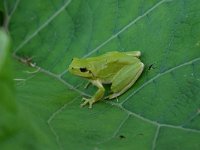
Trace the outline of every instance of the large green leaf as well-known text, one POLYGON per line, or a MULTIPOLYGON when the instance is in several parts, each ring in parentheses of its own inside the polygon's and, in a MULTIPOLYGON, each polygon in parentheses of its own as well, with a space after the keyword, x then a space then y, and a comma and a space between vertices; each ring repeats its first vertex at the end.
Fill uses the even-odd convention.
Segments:
MULTIPOLYGON (((26 119, 30 117, 24 108, 20 106, 21 104, 16 103, 15 98, 15 92, 13 78, 12 64, 9 57, 10 39, 9 37, 4 30, 0 30, 0 44, 1 42, 0 49, 0 146, 2 150, 22 149, 22 147, 25 149, 40 149, 44 148, 43 145, 45 143, 50 139, 44 138, 48 136, 42 133, 38 127, 34 125, 33 121, 26 119), (41 139, 43 139, 42 143, 41 139)), ((16 79, 19 80, 21 79, 16 79)))
POLYGON ((0 144, 1 142, 1 141, 6 139, 11 133, 11 136, 16 129, 16 126, 12 126, 13 123, 16 122, 15 113, 16 115, 16 104, 14 100, 14 88, 11 75, 11 71, 9 57, 8 58, 9 53, 9 51, 8 53, 10 43, 9 38, 5 32, 1 28, 0 31, 0 44, 1 42, 0 49, 0 95, 1 97, 0 102, 0 144))
POLYGON ((21 63, 15 61, 16 94, 17 102, 22 112, 28 113, 29 119, 37 129, 37 150, 46 147, 50 149, 125 149, 147 150, 151 149, 162 150, 175 149, 180 150, 200 150, 200 91, 200 8, 199 0, 150 0, 146 1, 136 0, 85 0, 59 0, 43 1, 37 0, 32 2, 25 0, 15 0, 4 2, 7 11, 9 31, 13 41, 13 54, 15 59, 20 60, 21 63), (116 100, 99 102, 91 109, 79 107, 82 95, 91 95, 97 90, 92 86, 88 89, 83 89, 83 80, 69 74, 66 69, 73 57, 88 57, 101 54, 112 50, 125 51, 139 50, 143 53, 141 59, 146 66, 143 75, 130 90, 116 100), (29 66, 22 65, 23 63, 29 66))

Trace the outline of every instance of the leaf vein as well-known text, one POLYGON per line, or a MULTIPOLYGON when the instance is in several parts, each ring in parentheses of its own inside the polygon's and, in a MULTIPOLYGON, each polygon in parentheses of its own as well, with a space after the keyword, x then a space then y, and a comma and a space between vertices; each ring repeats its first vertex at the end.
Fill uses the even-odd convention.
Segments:
POLYGON ((117 104, 113 102, 107 102, 107 103, 120 109, 124 111, 130 115, 134 116, 135 117, 151 124, 162 127, 166 127, 171 128, 178 129, 182 130, 196 133, 200 133, 200 130, 196 129, 187 128, 180 125, 176 125, 168 124, 160 123, 155 121, 142 116, 138 114, 128 110, 121 105, 122 104, 117 104))
POLYGON ((115 137, 116 137, 116 136, 120 130, 129 118, 130 117, 129 113, 121 122, 114 133, 113 132, 112 136, 107 139, 103 141, 98 143, 98 144, 102 144, 110 141, 111 140, 115 137))
POLYGON ((168 73, 169 73, 175 70, 185 66, 188 65, 190 65, 195 62, 200 60, 200 57, 199 57, 197 58, 196 58, 187 62, 181 64, 172 68, 167 70, 164 72, 158 74, 154 77, 149 80, 142 85, 132 93, 123 101, 120 103, 123 104, 127 101, 138 92, 152 82, 157 79, 168 73))
POLYGON ((125 31, 137 22, 146 16, 159 6, 165 2, 169 0, 162 0, 156 4, 148 10, 143 14, 139 16, 135 19, 125 26, 115 34, 113 35, 98 46, 94 49, 92 50, 87 54, 82 57, 85 58, 91 55, 97 51, 113 39, 117 37, 117 36, 125 31))
POLYGON ((43 23, 45 24, 43 24, 34 32, 23 41, 14 51, 14 54, 16 54, 16 52, 20 50, 25 45, 33 38, 43 29, 55 18, 64 10, 65 10, 66 7, 70 4, 71 0, 69 0, 57 11, 48 19, 47 20, 47 21, 43 23))
POLYGON ((152 150, 155 150, 156 146, 156 144, 160 130, 160 126, 157 126, 157 128, 155 132, 155 133, 152 144, 152 150))
MULTIPOLYGON (((49 71, 44 69, 45 68, 40 67, 36 65, 33 66, 30 66, 37 69, 38 69, 38 71, 42 72, 48 75, 49 76, 50 76, 57 79, 59 81, 65 85, 70 89, 73 90, 81 95, 89 97, 92 97, 86 93, 83 92, 79 90, 75 87, 60 77, 60 76, 49 71)), ((20 57, 15 54, 13 54, 14 58, 20 61, 21 62, 26 62, 26 60, 24 60, 24 59, 20 57)))
POLYGON ((56 131, 51 124, 51 122, 56 116, 57 115, 63 111, 63 109, 64 109, 69 105, 75 101, 79 96, 76 97, 72 100, 71 101, 66 103, 50 115, 50 116, 47 121, 47 123, 51 131, 55 137, 56 139, 56 141, 61 150, 63 150, 60 140, 60 139, 56 131))

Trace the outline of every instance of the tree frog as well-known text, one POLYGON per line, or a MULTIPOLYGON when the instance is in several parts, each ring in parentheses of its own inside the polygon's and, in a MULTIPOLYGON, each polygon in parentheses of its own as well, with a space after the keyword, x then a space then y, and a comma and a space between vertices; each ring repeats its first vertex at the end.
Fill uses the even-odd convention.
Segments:
POLYGON ((93 103, 94 103, 102 99, 104 95, 105 90, 103 85, 106 84, 111 84, 111 91, 112 93, 105 98, 111 99, 115 98, 119 96, 128 90, 135 82, 138 79, 142 72, 144 67, 144 64, 140 61, 139 57, 141 56, 141 52, 140 51, 136 51, 124 52, 112 51, 114 52, 108 52, 100 56, 88 58, 84 58, 80 59, 78 58, 74 58, 68 68, 69 72, 75 75, 82 77, 86 79, 91 83, 98 88, 97 92, 90 98, 83 98, 84 102, 81 105, 81 107, 87 105, 85 104, 89 104, 89 108, 92 108, 93 103))

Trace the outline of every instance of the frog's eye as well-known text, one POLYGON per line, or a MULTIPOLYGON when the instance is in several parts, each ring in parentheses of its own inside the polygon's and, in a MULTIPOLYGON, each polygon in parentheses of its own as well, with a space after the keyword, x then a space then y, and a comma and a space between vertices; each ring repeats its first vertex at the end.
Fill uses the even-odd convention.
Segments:
POLYGON ((80 68, 80 71, 83 72, 87 72, 88 71, 87 68, 80 68))

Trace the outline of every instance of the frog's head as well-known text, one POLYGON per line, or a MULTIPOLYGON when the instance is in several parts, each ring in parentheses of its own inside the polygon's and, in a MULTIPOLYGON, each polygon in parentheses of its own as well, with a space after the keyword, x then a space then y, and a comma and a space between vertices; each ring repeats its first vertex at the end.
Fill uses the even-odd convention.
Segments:
POLYGON ((90 68, 86 60, 79 59, 77 58, 73 58, 71 64, 70 64, 68 69, 70 73, 71 73, 78 76, 88 78, 92 77, 93 75, 90 69, 88 68, 90 68))

